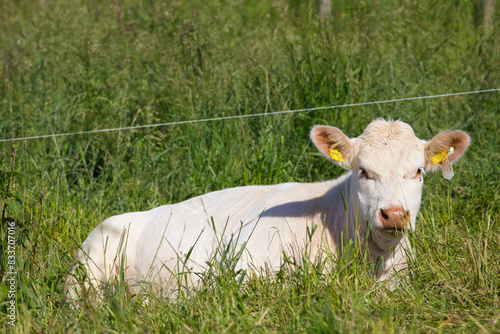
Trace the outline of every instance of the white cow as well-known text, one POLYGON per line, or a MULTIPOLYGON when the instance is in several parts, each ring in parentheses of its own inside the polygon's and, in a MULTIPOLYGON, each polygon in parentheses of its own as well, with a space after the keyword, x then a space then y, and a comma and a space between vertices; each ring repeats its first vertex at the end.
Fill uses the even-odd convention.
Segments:
MULTIPOLYGON (((77 258, 82 263, 94 286, 123 270, 128 283, 132 287, 145 280, 168 294, 175 293, 177 272, 187 273, 187 284, 194 284, 217 249, 225 245, 236 252, 244 246, 238 265, 241 269, 258 269, 265 268, 277 271, 283 263, 283 253, 298 260, 306 253, 313 261, 325 251, 336 251, 338 256, 342 255, 342 245, 358 239, 367 249, 370 261, 377 262, 376 278, 383 280, 405 267, 410 251, 407 233, 415 229, 415 222, 420 205, 424 173, 443 168, 445 177, 451 178, 451 165, 463 155, 470 142, 468 135, 461 131, 446 131, 438 134, 430 141, 419 140, 409 125, 399 121, 376 120, 367 126, 362 135, 356 138, 349 138, 338 128, 327 126, 314 126, 309 137, 321 153, 336 164, 352 170, 335 180, 317 183, 287 183, 278 185, 237 187, 213 192, 176 204, 162 206, 149 211, 128 213, 109 218, 93 230, 78 251, 77 258)), ((75 296, 78 289, 72 289, 71 293, 75 296)))

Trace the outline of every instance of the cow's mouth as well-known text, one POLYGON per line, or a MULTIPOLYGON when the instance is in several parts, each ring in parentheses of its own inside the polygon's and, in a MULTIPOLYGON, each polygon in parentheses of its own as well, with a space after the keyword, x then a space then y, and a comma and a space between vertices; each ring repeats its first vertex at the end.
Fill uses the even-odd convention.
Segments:
POLYGON ((387 233, 395 234, 399 234, 403 233, 407 231, 407 228, 403 228, 403 229, 395 227, 389 227, 385 228, 385 227, 379 230, 386 232, 387 233))

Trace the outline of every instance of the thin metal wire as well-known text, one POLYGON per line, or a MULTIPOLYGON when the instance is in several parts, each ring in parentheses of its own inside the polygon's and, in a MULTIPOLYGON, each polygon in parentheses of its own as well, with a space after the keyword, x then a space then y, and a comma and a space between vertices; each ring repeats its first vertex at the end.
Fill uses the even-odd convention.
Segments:
POLYGON ((309 111, 323 110, 372 105, 407 101, 427 99, 446 97, 464 95, 476 94, 494 92, 500 91, 500 87, 494 89, 480 90, 474 91, 451 93, 425 96, 421 97, 414 97, 376 101, 366 102, 320 107, 281 111, 242 115, 238 115, 212 118, 161 123, 133 126, 93 130, 67 133, 51 134, 17 138, 5 139, 0 139, 0 142, 9 142, 25 140, 30 140, 48 138, 77 135, 91 134, 98 133, 148 128, 166 126, 207 122, 225 120, 237 119, 253 117, 302 112, 309 111))

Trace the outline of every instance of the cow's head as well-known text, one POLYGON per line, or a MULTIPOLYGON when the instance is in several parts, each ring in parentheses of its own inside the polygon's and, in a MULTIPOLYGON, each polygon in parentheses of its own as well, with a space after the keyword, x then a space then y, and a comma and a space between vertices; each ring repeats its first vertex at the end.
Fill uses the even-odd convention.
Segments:
POLYGON ((408 124, 398 121, 375 120, 367 126, 362 135, 356 138, 349 138, 338 128, 327 126, 315 126, 311 132, 311 138, 321 153, 338 165, 352 170, 351 199, 358 208, 358 218, 368 222, 374 239, 382 248, 394 246, 396 240, 407 230, 414 230, 416 218, 420 206, 424 174, 443 168, 444 177, 451 178, 453 172, 451 167, 464 153, 470 142, 469 136, 464 131, 446 131, 438 134, 429 142, 416 137, 412 129, 408 124))

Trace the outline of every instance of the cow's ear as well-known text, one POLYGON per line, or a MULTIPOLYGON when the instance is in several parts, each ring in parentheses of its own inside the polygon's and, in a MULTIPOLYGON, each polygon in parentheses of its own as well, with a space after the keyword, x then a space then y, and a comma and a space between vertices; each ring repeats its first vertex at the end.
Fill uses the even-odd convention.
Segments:
POLYGON ((470 143, 470 137, 465 132, 458 130, 454 131, 445 131, 438 134, 430 141, 426 143, 425 148, 426 171, 431 172, 438 170, 445 164, 449 163, 453 164, 465 153, 470 143))
POLYGON ((313 128, 310 134, 311 139, 321 153, 336 164, 342 167, 351 168, 354 157, 354 141, 346 136, 342 131, 337 128, 329 126, 320 126, 318 125, 313 128))

